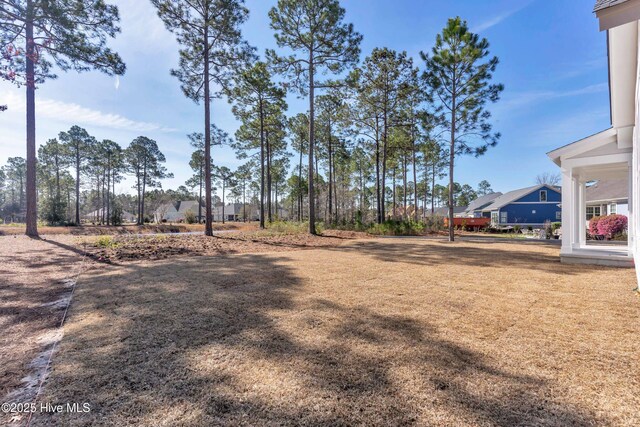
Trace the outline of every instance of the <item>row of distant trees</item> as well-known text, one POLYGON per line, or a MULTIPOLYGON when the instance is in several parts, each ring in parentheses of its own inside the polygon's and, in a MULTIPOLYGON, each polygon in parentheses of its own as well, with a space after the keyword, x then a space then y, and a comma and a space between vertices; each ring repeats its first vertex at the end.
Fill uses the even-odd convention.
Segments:
MULTIPOLYGON (((98 140, 81 127, 73 126, 68 131, 60 132, 58 138, 48 140, 39 147, 36 169, 38 178, 37 197, 40 209, 40 218, 50 224, 81 224, 81 208, 83 191, 89 189, 89 196, 84 198, 86 203, 96 209, 95 221, 105 224, 118 223, 122 207, 116 203, 116 184, 120 182, 128 175, 134 177, 137 205, 133 211, 137 216, 139 224, 145 220, 145 197, 149 190, 160 186, 160 180, 172 177, 163 164, 167 161, 155 141, 144 136, 136 137, 125 149, 112 140, 98 140)), ((5 194, 4 214, 9 217, 22 216, 26 212, 27 192, 27 163, 23 157, 9 158, 3 172, 6 187, 5 194), (10 204, 6 202, 7 194, 11 195, 10 204)))
MULTIPOLYGON (((234 141, 241 156, 252 157, 259 171, 261 227, 270 216, 275 172, 288 130, 298 138, 298 191, 303 191, 303 171, 306 175, 306 199, 299 193, 298 203, 305 203, 310 233, 315 233, 316 214, 326 200, 326 218, 336 220, 344 200, 346 173, 341 163, 344 152, 360 168, 360 196, 355 209, 365 210, 365 197, 371 189, 376 222, 383 222, 390 213, 386 205, 388 180, 396 181, 400 169, 405 190, 404 209, 408 204, 408 181, 418 182, 419 162, 429 165, 432 186, 444 168, 449 178, 449 215, 453 217, 455 156, 462 154, 481 155, 498 141, 500 134, 493 132, 486 104, 497 101, 503 86, 490 83, 499 59, 489 56, 489 43, 471 32, 461 18, 450 19, 429 53, 420 53, 425 66, 419 70, 405 52, 376 48, 359 64, 361 35, 344 19, 345 11, 338 0, 279 0, 269 13, 270 22, 279 50, 267 50, 262 60, 243 38, 241 28, 250 14, 243 0, 151 0, 168 29, 175 34, 180 47, 178 67, 170 72, 179 80, 185 96, 203 105, 202 170, 205 203, 206 235, 211 235, 212 160, 210 152, 216 135, 212 135, 211 102, 224 96, 234 105, 233 112, 242 123, 234 141), (290 90, 308 98, 306 117, 299 117, 296 130, 285 116, 285 94, 290 90), (366 163, 373 164, 372 188, 365 189, 366 163), (325 177, 320 174, 319 156, 325 156, 325 177), (320 196, 315 188, 324 184, 327 197, 320 196), (325 74, 333 74, 337 80, 320 80, 325 74)), ((109 49, 106 42, 118 32, 118 8, 103 1, 44 2, 18 0, 0 3, 0 76, 26 87, 27 135, 26 179, 27 235, 37 235, 36 213, 35 86, 53 76, 51 64, 61 69, 82 71, 93 68, 109 74, 124 74, 125 66, 119 55, 109 49)), ((414 214, 417 219, 418 189, 413 184, 414 214)), ((138 182, 143 199, 147 181, 138 182)), ((396 196, 392 197, 391 213, 396 213, 396 196)))

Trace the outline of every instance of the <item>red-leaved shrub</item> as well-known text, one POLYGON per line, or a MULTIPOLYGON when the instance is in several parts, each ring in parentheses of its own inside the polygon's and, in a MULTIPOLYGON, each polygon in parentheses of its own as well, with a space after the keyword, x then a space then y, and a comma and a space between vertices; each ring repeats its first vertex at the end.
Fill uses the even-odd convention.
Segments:
POLYGON ((598 228, 597 228, 599 220, 603 217, 600 216, 593 216, 589 221, 589 233, 592 237, 600 233, 598 233, 598 228))
MULTIPOLYGON (((606 236, 607 238, 611 238, 617 234, 622 232, 626 230, 628 221, 627 216, 615 214, 606 216, 600 217, 597 223, 597 232, 598 234, 606 236)), ((590 224, 590 230, 591 228, 591 222, 590 224)))

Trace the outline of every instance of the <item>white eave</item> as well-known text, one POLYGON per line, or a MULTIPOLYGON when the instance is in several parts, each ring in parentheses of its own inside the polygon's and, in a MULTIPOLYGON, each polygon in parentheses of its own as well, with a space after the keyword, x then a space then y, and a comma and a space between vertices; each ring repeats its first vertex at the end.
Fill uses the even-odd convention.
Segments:
POLYGON ((614 128, 611 128, 569 144, 547 153, 547 156, 555 163, 560 167, 562 159, 576 156, 588 152, 617 141, 618 130, 614 128))

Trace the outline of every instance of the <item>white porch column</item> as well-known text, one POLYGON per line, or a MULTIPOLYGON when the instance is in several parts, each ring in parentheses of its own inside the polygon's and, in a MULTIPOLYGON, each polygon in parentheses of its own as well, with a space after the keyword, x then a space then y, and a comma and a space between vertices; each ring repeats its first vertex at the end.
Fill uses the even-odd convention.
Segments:
POLYGON ((582 181, 578 178, 576 178, 576 182, 578 189, 578 198, 577 202, 578 212, 578 220, 576 221, 578 228, 578 235, 576 240, 580 248, 586 246, 586 183, 582 181))
POLYGON ((572 252, 574 233, 574 222, 573 218, 574 210, 573 191, 572 172, 572 168, 562 166, 562 191, 561 198, 562 204, 561 208, 562 222, 562 242, 561 253, 568 254, 572 252))

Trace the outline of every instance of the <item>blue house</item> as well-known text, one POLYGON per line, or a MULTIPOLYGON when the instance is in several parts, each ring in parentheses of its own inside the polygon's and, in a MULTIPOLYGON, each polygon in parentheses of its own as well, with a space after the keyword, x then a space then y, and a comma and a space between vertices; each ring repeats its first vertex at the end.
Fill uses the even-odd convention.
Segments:
POLYGON ((490 217, 494 226, 512 226, 519 225, 525 227, 540 227, 547 221, 553 222, 561 220, 561 191, 559 187, 547 185, 538 185, 534 186, 512 191, 495 198, 492 203, 482 209, 483 216, 490 217))

